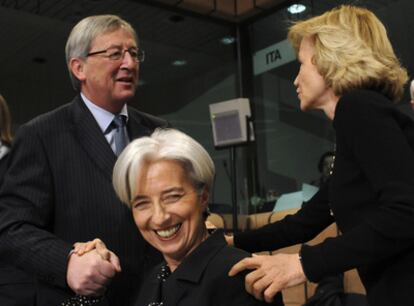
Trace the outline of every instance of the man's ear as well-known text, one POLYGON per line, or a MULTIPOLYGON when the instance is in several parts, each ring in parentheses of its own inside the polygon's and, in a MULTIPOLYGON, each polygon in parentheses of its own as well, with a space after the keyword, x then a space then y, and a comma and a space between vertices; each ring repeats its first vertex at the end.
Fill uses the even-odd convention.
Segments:
POLYGON ((81 60, 77 58, 71 58, 69 64, 70 69, 73 75, 80 81, 82 81, 86 79, 86 77, 84 71, 84 62, 81 60))

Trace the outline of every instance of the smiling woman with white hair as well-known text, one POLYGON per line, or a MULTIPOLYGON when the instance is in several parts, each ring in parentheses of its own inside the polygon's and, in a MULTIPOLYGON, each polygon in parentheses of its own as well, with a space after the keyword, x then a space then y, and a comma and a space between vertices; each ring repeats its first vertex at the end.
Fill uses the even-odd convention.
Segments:
POLYGON ((191 181, 194 187, 201 194, 205 188, 207 194, 211 188, 215 172, 214 164, 210 156, 202 146, 187 135, 176 130, 170 129, 158 129, 150 137, 146 137, 138 140, 126 150, 119 158, 114 168, 113 175, 113 183, 115 190, 122 202, 126 204, 132 209, 133 203, 133 196, 136 192, 137 184, 141 176, 142 170, 146 164, 158 161, 173 161, 180 164, 188 173, 191 181), (125 178, 127 182, 125 185, 125 178))
MULTIPOLYGON (((227 272, 236 262, 251 255, 249 253, 227 246, 222 232, 218 230, 210 235, 206 228, 205 221, 207 214, 208 199, 215 173, 213 161, 205 149, 197 142, 186 134, 172 129, 157 130, 149 137, 145 137, 135 140, 128 145, 119 157, 114 168, 113 177, 113 185, 118 196, 131 210, 136 224, 143 237, 164 256, 165 262, 155 268, 142 288, 136 306, 155 306, 159 305, 190 306, 269 305, 256 299, 244 290, 244 273, 234 278, 230 278, 227 272)), ((96 240, 85 244, 77 244, 75 250, 79 255, 95 247, 105 259, 109 252, 101 241, 96 240)), ((283 305, 280 293, 275 299, 272 305, 283 305)))

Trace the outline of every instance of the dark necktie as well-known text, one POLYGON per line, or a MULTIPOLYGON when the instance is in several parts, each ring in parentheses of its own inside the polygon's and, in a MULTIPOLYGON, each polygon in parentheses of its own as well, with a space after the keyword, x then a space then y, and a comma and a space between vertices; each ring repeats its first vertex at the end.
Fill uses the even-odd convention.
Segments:
POLYGON ((126 117, 123 115, 116 115, 113 120, 112 123, 112 127, 114 132, 115 152, 116 155, 119 156, 127 144, 127 136, 125 130, 126 117))

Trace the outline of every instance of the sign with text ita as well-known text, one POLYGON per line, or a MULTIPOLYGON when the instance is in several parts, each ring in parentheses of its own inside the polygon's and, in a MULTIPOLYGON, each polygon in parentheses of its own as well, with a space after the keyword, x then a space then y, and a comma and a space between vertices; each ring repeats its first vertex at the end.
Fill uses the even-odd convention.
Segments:
POLYGON ((265 72, 285 64, 295 60, 296 59, 296 55, 294 50, 287 39, 263 49, 255 53, 253 57, 254 75, 258 75, 265 72))

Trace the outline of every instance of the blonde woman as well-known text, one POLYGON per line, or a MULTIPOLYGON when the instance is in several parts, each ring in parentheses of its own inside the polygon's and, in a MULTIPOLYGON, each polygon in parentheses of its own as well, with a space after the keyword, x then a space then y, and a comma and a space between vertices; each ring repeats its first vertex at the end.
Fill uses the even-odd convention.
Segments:
POLYGON ((242 260, 231 269, 230 276, 246 269, 254 269, 246 277, 246 289, 257 298, 270 301, 277 292, 308 280, 317 282, 324 277, 357 268, 367 292, 369 304, 373 306, 413 305, 412 290, 414 286, 414 123, 408 116, 400 112, 394 102, 399 100, 408 77, 405 69, 401 67, 390 43, 384 26, 374 14, 366 9, 353 6, 341 6, 316 17, 295 23, 289 30, 288 38, 298 53, 300 70, 294 82, 300 102, 300 108, 304 111, 315 109, 322 110, 333 123, 336 134, 336 148, 333 173, 327 184, 296 214, 281 221, 251 232, 237 234, 227 242, 251 252, 276 249, 286 246, 308 241, 335 221, 342 234, 314 246, 303 246, 299 254, 282 254, 271 256, 258 256, 242 260))

